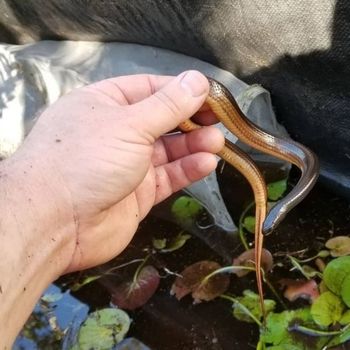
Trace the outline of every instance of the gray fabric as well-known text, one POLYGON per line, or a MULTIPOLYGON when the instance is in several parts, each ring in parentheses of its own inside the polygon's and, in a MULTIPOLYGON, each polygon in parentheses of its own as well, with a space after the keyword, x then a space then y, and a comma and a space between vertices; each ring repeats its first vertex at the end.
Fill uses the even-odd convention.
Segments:
POLYGON ((34 1, 12 0, 0 0, 0 22, 3 40, 13 42, 27 42, 44 38, 132 42, 166 48, 199 58, 231 72, 249 83, 260 83, 271 91, 279 120, 285 125, 293 137, 311 147, 320 156, 322 179, 350 197, 350 87, 348 83, 350 76, 349 64, 350 44, 350 3, 346 0, 277 0, 268 2, 264 0, 147 0, 111 0, 107 2, 75 0, 38 0, 34 1))

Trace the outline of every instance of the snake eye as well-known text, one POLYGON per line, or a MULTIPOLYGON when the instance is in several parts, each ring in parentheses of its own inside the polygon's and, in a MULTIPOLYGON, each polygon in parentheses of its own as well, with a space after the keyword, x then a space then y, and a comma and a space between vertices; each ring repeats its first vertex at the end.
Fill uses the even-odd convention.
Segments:
POLYGON ((264 222, 263 228, 262 230, 264 235, 266 236, 270 234, 274 231, 274 229, 272 225, 265 225, 265 224, 264 222))
POLYGON ((196 222, 196 226, 200 229, 207 229, 211 227, 215 226, 215 221, 213 217, 211 216, 209 212, 205 211, 205 213, 198 218, 197 218, 196 222))

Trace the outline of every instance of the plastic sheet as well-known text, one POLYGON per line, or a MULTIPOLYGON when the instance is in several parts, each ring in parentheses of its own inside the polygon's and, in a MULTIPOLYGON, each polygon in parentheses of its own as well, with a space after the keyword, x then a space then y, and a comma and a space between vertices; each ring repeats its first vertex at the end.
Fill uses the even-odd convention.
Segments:
MULTIPOLYGON (((40 110, 74 88, 109 77, 123 75, 142 73, 175 75, 185 70, 196 69, 222 82, 236 98, 244 113, 254 122, 273 134, 285 134, 285 130, 277 123, 272 107, 269 93, 259 85, 250 86, 235 77, 230 73, 198 59, 162 49, 138 45, 117 43, 77 42, 62 42, 44 41, 38 43, 20 46, 12 45, 1 45, 0 50, 0 105, 1 109, 0 128, 0 157, 5 158, 9 156, 16 150, 30 130, 40 110)), ((236 228, 227 210, 219 189, 215 172, 211 175, 187 188, 188 192, 196 198, 206 207, 213 217, 217 226, 228 232, 235 232, 236 228)), ((266 162, 276 161, 280 167, 286 167, 284 163, 245 147, 255 160, 266 162)), ((217 126, 223 130, 227 138, 234 142, 238 142, 236 138, 221 125, 217 126)))

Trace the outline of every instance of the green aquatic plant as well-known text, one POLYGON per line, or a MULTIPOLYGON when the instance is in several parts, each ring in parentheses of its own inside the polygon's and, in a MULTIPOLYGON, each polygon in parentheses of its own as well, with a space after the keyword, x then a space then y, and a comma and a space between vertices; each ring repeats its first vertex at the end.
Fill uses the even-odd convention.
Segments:
POLYGON ((123 340, 129 329, 131 321, 127 313, 122 310, 113 308, 105 308, 91 313, 81 326, 77 334, 75 343, 71 346, 70 350, 88 350, 92 349, 107 350, 111 349, 118 343, 123 340))
POLYGON ((287 188, 287 179, 283 179, 278 181, 270 183, 267 185, 268 199, 271 201, 276 201, 282 197, 285 192, 287 188))
MULTIPOLYGON (((313 304, 294 310, 287 310, 280 312, 276 312, 276 302, 271 299, 265 299, 265 307, 268 315, 265 326, 262 321, 258 295, 249 290, 244 291, 242 296, 236 296, 224 294, 219 297, 232 302, 233 316, 238 320, 251 323, 256 323, 260 330, 260 336, 257 346, 257 350, 282 350, 286 349, 301 350, 324 350, 346 342, 350 339, 350 277, 350 256, 342 257, 329 261, 323 273, 311 274, 305 273, 305 266, 300 264, 304 261, 309 262, 321 256, 325 257, 329 256, 325 250, 315 256, 304 260, 290 259, 293 267, 305 276, 320 278, 324 286, 321 294, 317 291, 314 298, 307 298, 313 304)), ((234 272, 239 266, 224 267, 213 272, 204 279, 207 280, 216 274, 234 272)), ((317 283, 310 279, 305 282, 312 282, 317 289, 317 283)))
POLYGON ((164 238, 153 238, 152 243, 153 247, 158 251, 156 252, 165 253, 169 253, 177 250, 183 247, 186 243, 191 237, 192 236, 184 232, 186 231, 181 231, 174 237, 170 239, 164 238))
POLYGON ((349 277, 350 267, 350 256, 344 256, 332 260, 327 264, 323 273, 321 276, 326 290, 317 297, 310 307, 278 313, 273 312, 268 315, 266 328, 262 328, 259 344, 259 347, 263 349, 275 350, 281 348, 300 350, 307 349, 328 349, 334 346, 342 344, 350 340, 350 313, 349 304, 350 281, 349 277))
POLYGON ((175 200, 171 207, 171 212, 175 219, 185 225, 191 225, 195 220, 204 210, 203 206, 195 199, 189 196, 183 195, 185 196, 181 196, 175 200))

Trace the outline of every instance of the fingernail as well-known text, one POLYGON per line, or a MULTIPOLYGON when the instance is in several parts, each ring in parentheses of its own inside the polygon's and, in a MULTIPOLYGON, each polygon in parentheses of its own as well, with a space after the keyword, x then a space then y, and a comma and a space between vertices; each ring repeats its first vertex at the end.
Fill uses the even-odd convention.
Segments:
POLYGON ((180 81, 181 86, 186 90, 194 97, 198 97, 202 95, 207 92, 208 88, 208 83, 203 75, 196 71, 188 71, 187 73, 186 71, 180 81))

